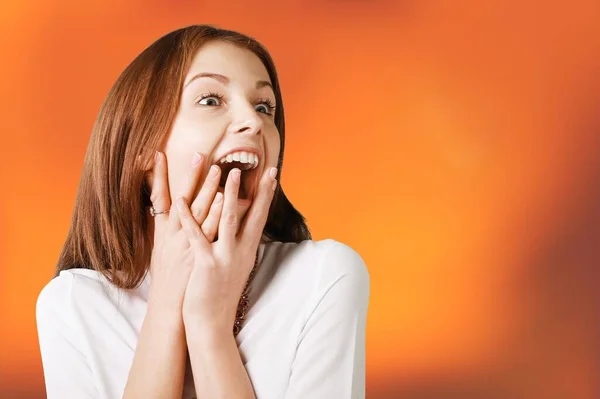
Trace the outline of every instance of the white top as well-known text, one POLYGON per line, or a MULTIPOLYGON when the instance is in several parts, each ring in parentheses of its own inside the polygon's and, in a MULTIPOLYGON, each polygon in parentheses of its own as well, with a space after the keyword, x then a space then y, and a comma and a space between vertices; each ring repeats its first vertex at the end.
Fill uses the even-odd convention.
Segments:
MULTIPOLYGON (((365 397, 365 336, 370 280, 366 266, 359 254, 347 245, 331 239, 317 241, 307 240, 300 243, 262 242, 259 247, 259 265, 250 290, 250 307, 243 327, 236 339, 243 363, 251 380, 258 399, 336 399, 365 397)), ((121 398, 123 393, 147 306, 149 277, 135 290, 121 290, 114 287, 99 273, 85 269, 73 269, 62 272, 45 286, 38 297, 36 310, 38 331, 47 395, 49 399, 121 398)), ((191 369, 188 362, 182 398, 195 398, 191 369)))

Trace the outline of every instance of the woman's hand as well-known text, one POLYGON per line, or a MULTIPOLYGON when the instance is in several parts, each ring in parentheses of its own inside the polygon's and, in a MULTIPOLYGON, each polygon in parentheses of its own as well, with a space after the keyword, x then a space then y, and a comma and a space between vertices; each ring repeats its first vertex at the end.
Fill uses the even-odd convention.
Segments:
MULTIPOLYGON (((185 234, 182 230, 176 209, 167 213, 156 213, 154 219, 154 225, 150 222, 150 228, 154 227, 154 245, 151 260, 151 280, 147 311, 140 331, 136 349, 124 392, 123 398, 170 398, 181 397, 184 380, 187 351, 185 329, 183 322, 182 307, 185 290, 195 261, 188 251, 189 243, 185 234)), ((215 173, 209 174, 192 206, 193 211, 208 240, 212 241, 216 233, 222 205, 215 194, 218 188, 220 170, 217 166, 215 173)), ((166 159, 163 153, 157 153, 152 178, 152 188, 151 199, 154 209, 159 212, 171 209, 166 159)), ((195 155, 192 161, 187 184, 182 194, 189 199, 194 195, 203 167, 200 157, 195 155)))
MULTIPOLYGON (((189 240, 182 228, 177 210, 172 208, 168 213, 156 214, 154 218, 154 245, 151 260, 151 284, 149 298, 149 309, 160 308, 181 316, 183 300, 189 277, 194 265, 194 258, 189 249, 189 240)), ((212 242, 217 234, 218 224, 223 203, 221 193, 217 193, 220 177, 220 167, 212 166, 208 175, 192 205, 194 222, 201 225, 202 232, 208 242, 212 242)), ((172 207, 169 191, 166 157, 162 153, 156 152, 152 189, 150 198, 155 210, 159 211, 168 210, 172 207)), ((204 167, 204 158, 194 153, 186 186, 182 195, 187 201, 191 201, 204 167)))
POLYGON ((218 228, 218 240, 212 243, 204 234, 187 205, 185 198, 177 198, 178 215, 189 243, 186 259, 194 258, 194 265, 190 275, 183 303, 183 319, 187 330, 189 326, 201 326, 202 330, 214 334, 232 333, 239 300, 254 263, 276 185, 277 168, 268 168, 260 180, 256 196, 242 224, 237 219, 237 201, 240 184, 240 170, 234 167, 228 176, 224 191, 224 202, 218 228))

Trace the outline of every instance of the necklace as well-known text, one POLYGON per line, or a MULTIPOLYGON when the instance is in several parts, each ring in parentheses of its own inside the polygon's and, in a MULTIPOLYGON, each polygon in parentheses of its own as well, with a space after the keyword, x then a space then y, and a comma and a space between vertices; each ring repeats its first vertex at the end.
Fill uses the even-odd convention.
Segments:
POLYGON ((237 336, 241 329, 243 325, 248 308, 249 304, 249 297, 248 293, 250 284, 255 274, 257 268, 258 262, 258 250, 257 252, 254 264, 244 288, 243 292, 237 307, 236 318, 234 323, 233 330, 234 336, 237 336))

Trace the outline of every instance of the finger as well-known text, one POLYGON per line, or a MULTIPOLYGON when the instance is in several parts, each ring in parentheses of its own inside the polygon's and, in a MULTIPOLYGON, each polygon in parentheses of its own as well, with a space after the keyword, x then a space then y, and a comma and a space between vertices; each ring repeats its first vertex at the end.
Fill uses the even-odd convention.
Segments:
POLYGON ((195 219, 199 225, 202 225, 209 211, 219 187, 221 173, 221 169, 216 165, 212 165, 209 170, 209 172, 197 196, 193 201, 191 208, 191 211, 195 219))
POLYGON ((204 160, 206 159, 201 153, 195 152, 192 157, 191 164, 191 168, 187 175, 186 179, 186 183, 184 187, 184 191, 180 195, 186 199, 186 203, 190 204, 192 202, 193 198, 192 198, 198 185, 202 170, 206 161, 204 160))
POLYGON ((224 191, 224 203, 218 229, 219 231, 219 241, 223 241, 224 246, 226 249, 230 249, 234 246, 238 223, 237 208, 237 201, 239 189, 241 172, 240 168, 233 168, 230 172, 227 179, 224 191))
POLYGON ((177 214, 182 228, 192 247, 196 252, 203 253, 210 249, 208 241, 193 217, 184 197, 181 196, 176 199, 177 214))
POLYGON ((240 229, 240 238, 243 243, 250 246, 259 244, 262 233, 267 220, 270 207, 274 194, 277 183, 276 177, 278 168, 272 167, 265 172, 261 178, 257 193, 247 214, 240 229))
MULTIPOLYGON (((152 184, 150 199, 153 208, 157 211, 162 211, 170 209, 171 203, 169 189, 167 167, 166 160, 163 153, 157 151, 155 154, 155 158, 153 171, 152 184)), ((165 230, 164 228, 169 218, 169 213, 162 213, 154 216, 155 230, 155 235, 165 230)))
MULTIPOLYGON (((205 158, 199 153, 195 152, 192 156, 191 163, 191 168, 186 176, 186 182, 183 187, 182 191, 179 195, 185 199, 185 203, 187 204, 191 203, 192 197, 197 186, 203 163, 205 158)), ((169 220, 167 231, 173 233, 181 228, 180 218, 176 217, 169 220)))
POLYGON ((208 215, 204 220, 201 226, 201 228, 209 243, 214 242, 217 232, 223 204, 223 193, 217 192, 216 194, 208 215))

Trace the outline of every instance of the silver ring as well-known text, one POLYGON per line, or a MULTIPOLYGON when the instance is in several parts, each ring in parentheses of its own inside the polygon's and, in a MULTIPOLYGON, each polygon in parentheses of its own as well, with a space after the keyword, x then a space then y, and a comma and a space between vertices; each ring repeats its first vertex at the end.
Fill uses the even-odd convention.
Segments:
POLYGON ((152 217, 155 217, 156 215, 169 213, 169 209, 168 209, 161 211, 156 211, 154 207, 150 207, 150 213, 152 217))

